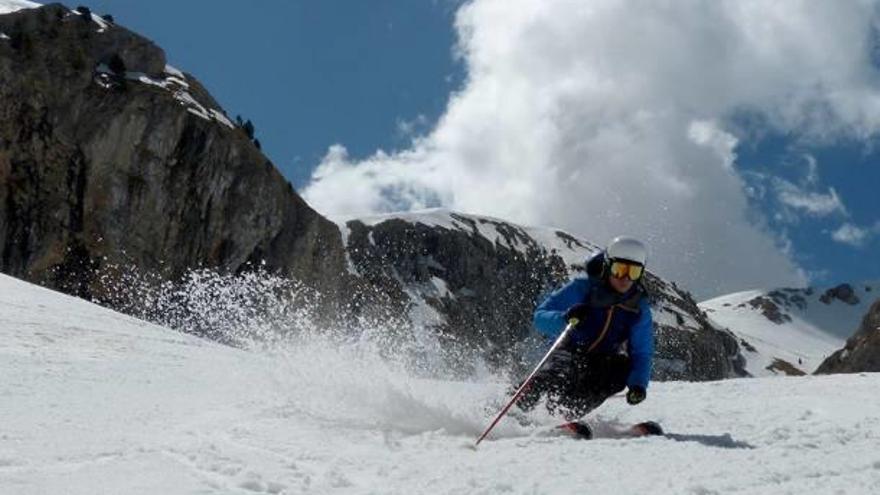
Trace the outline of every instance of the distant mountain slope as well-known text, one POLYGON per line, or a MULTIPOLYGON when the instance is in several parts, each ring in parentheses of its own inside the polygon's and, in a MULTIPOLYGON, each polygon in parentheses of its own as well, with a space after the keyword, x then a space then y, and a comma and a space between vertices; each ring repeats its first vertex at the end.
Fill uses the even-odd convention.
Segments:
POLYGON ((858 284, 843 284, 832 288, 782 289, 765 291, 757 290, 736 293, 701 302, 700 306, 714 323, 733 332, 740 340, 747 363, 746 370, 754 376, 781 374, 812 373, 831 354, 842 347, 858 326, 871 304, 880 297, 880 282, 867 282, 858 284))
MULTIPOLYGON (((368 281, 398 304, 396 313, 436 330, 450 348, 461 342, 468 348, 478 347, 496 351, 496 359, 507 360, 518 353, 516 345, 533 335, 531 325, 533 309, 546 294, 574 276, 582 275, 585 260, 599 249, 597 245, 552 228, 528 228, 498 219, 434 209, 416 213, 394 214, 351 220, 341 225, 351 273, 368 281)), ((654 297, 655 331, 659 342, 654 377, 669 379, 716 379, 739 375, 738 349, 734 335, 713 328, 687 292, 649 273, 645 281, 654 297)))

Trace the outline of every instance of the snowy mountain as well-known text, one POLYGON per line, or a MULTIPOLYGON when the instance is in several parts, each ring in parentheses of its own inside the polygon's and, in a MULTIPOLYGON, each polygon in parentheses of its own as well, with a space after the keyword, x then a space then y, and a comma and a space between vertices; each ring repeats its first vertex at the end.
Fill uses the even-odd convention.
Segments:
POLYGON ((798 374, 814 372, 825 359, 844 346, 847 339, 854 333, 873 302, 880 297, 880 282, 866 282, 852 285, 844 284, 830 288, 785 289, 747 291, 719 297, 698 304, 714 323, 733 332, 740 340, 743 355, 746 359, 746 369, 752 376, 764 376, 774 374, 798 374))
POLYGON ((0 274, 0 493, 16 495, 122 493, 132 494, 467 493, 572 493, 588 489, 596 493, 876 493, 880 486, 880 401, 873 400, 880 385, 880 374, 735 380, 706 383, 672 382, 653 384, 647 402, 631 408, 619 397, 611 398, 590 420, 599 432, 610 431, 614 424, 652 419, 662 422, 669 436, 635 439, 605 437, 587 442, 551 435, 555 419, 535 413, 536 426, 524 427, 506 418, 476 452, 469 448, 507 393, 503 378, 477 373, 464 382, 407 368, 401 354, 393 356, 367 339, 334 342, 319 336, 304 336, 258 350, 237 350, 146 323, 0 274))

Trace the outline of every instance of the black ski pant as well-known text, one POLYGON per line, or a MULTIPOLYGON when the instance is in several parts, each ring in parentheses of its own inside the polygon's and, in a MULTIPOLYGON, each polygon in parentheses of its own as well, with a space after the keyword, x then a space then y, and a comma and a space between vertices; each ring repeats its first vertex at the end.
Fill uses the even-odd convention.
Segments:
POLYGON ((630 370, 630 358, 624 354, 597 354, 561 349, 554 353, 537 374, 529 388, 518 400, 517 405, 521 410, 527 411, 533 409, 542 396, 546 396, 546 407, 551 414, 561 413, 566 419, 572 420, 582 417, 598 407, 608 398, 624 389, 630 370))

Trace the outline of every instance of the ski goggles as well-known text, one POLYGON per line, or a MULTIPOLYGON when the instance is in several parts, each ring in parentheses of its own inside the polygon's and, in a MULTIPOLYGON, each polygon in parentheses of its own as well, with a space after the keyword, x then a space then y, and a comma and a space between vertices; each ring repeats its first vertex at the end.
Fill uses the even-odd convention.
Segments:
POLYGON ((610 273, 613 277, 622 279, 623 278, 628 278, 633 281, 640 279, 645 268, 640 264, 618 260, 613 260, 610 266, 610 273))

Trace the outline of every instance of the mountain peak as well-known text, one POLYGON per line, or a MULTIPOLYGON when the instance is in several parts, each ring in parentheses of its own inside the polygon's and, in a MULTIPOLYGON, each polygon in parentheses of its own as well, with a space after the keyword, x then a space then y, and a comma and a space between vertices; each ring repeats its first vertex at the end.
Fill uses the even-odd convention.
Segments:
POLYGON ((782 373, 791 375, 794 370, 812 374, 824 359, 843 346, 847 339, 857 328, 861 319, 874 300, 880 297, 880 281, 867 281, 858 283, 844 283, 827 287, 783 288, 738 292, 702 302, 700 306, 715 324, 729 329, 738 336, 744 349, 749 373, 757 376, 782 373))

